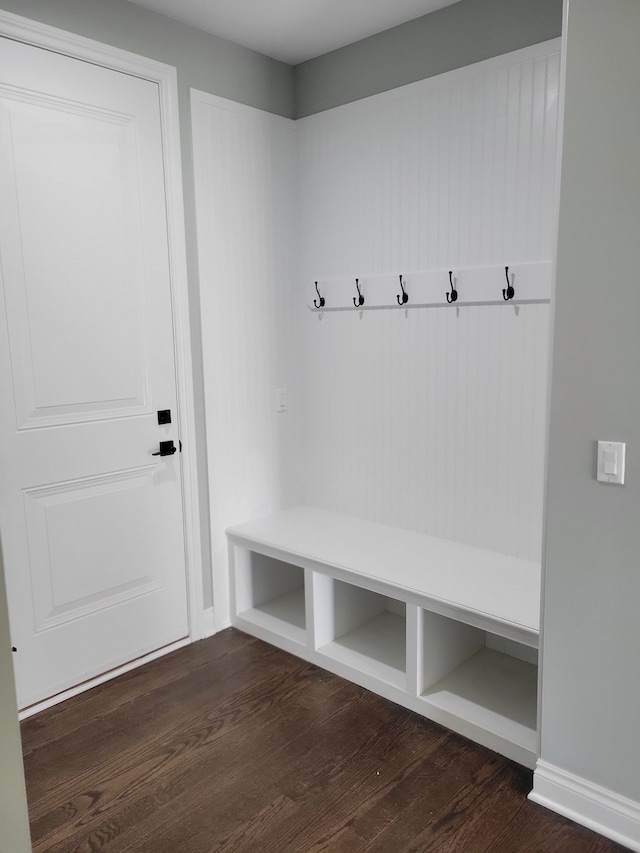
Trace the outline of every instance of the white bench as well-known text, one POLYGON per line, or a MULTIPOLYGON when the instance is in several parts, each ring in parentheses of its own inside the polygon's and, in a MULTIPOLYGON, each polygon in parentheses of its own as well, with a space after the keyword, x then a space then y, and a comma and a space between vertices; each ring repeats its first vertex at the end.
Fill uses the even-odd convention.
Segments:
POLYGON ((299 507, 227 529, 230 557, 233 625, 251 634, 344 677, 444 725, 531 768, 537 758, 537 652, 539 632, 540 564, 433 537, 309 507, 299 507))

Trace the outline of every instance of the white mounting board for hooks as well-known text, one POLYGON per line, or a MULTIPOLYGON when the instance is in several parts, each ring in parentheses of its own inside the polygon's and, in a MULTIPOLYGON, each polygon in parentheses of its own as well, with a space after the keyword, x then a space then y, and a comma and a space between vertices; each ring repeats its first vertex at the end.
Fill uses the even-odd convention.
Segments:
MULTIPOLYGON (((401 295, 399 274, 381 274, 358 277, 358 285, 365 300, 363 310, 374 308, 410 308, 442 305, 450 307, 445 294, 451 291, 448 269, 403 273, 403 286, 409 297, 407 304, 403 306, 398 304, 397 295, 401 295)), ((452 269, 453 283, 459 294, 455 306, 486 304, 508 304, 503 299, 502 290, 507 287, 505 266, 452 269)), ((546 262, 509 265, 509 281, 516 291, 511 304, 536 303, 549 302, 551 298, 552 280, 552 262, 546 262)), ((324 309, 318 309, 313 301, 319 302, 313 281, 308 288, 308 306, 313 310, 358 310, 353 301, 358 296, 355 276, 318 280, 318 291, 325 300, 324 309)))

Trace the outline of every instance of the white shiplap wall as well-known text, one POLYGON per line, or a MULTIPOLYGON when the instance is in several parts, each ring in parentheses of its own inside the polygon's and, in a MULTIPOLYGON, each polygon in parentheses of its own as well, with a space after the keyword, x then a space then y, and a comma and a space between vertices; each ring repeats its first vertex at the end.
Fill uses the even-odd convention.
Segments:
POLYGON ((290 415, 276 413, 276 389, 293 385, 290 370, 294 321, 291 312, 293 302, 295 234, 295 135, 293 122, 198 91, 192 91, 192 106, 205 393, 208 466, 210 493, 214 607, 216 630, 229 622, 226 527, 273 511, 293 502, 291 480, 294 469, 289 457, 293 444, 290 415))
POLYGON ((220 628, 228 617, 225 527, 300 501, 533 559, 540 558, 547 369, 550 304, 533 304, 312 312, 315 280, 406 274, 454 268, 463 283, 478 268, 509 265, 518 277, 518 265, 551 261, 559 59, 558 42, 530 48, 293 123, 198 91, 192 93, 192 105, 216 623, 220 628), (276 414, 276 388, 288 389, 289 412, 276 414))
POLYGON ((552 41, 324 112, 298 121, 301 222, 302 271, 312 270, 315 278, 491 265, 551 259, 560 41, 552 41))
MULTIPOLYGON (((307 307, 316 281, 339 279, 404 273, 410 285, 412 271, 461 269, 472 279, 474 268, 509 265, 517 273, 519 264, 552 260, 559 60, 559 44, 553 41, 298 121, 300 239, 299 324, 301 501, 531 559, 540 559, 550 304, 446 307, 312 313, 307 307)), ((505 273, 495 281, 499 298, 505 273)), ((442 293, 450 288, 444 275, 442 293)))

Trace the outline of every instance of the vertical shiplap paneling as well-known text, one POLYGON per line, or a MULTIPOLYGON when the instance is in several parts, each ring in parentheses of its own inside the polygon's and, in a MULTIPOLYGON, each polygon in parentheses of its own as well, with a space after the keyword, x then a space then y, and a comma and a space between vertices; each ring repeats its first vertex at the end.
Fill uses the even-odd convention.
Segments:
POLYGON ((198 234, 198 244, 214 585, 214 610, 218 627, 228 622, 228 595, 226 526, 275 510, 290 502, 295 466, 288 457, 295 449, 291 412, 276 413, 276 388, 290 388, 294 326, 290 318, 295 246, 295 126, 292 122, 194 90, 192 94, 192 112, 198 234))
POLYGON ((535 47, 298 122, 300 265, 295 323, 299 332, 300 467, 303 499, 309 503, 533 559, 540 557, 549 305, 455 307, 314 314, 305 305, 314 280, 404 272, 410 289, 410 271, 527 263, 551 260, 559 56, 554 45, 535 47))

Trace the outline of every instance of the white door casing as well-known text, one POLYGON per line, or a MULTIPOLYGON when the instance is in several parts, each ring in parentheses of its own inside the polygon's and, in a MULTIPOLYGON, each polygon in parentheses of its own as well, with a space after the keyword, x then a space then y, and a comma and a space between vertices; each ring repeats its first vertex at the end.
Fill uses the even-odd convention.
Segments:
POLYGON ((47 51, 3 38, 0 48, 0 194, 0 252, 4 288, 2 350, 2 520, 20 705, 27 705, 186 636, 188 632, 185 557, 189 572, 190 638, 202 636, 202 601, 194 453, 152 458, 160 440, 184 438, 186 448, 194 449, 179 168, 175 107, 175 71, 2 13, 0 32, 48 47, 47 51), (156 410, 172 409, 172 425, 158 426, 156 410), (174 358, 174 336, 178 355, 178 402, 174 358), (71 52, 80 59, 51 52, 51 48, 71 52))

